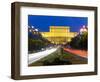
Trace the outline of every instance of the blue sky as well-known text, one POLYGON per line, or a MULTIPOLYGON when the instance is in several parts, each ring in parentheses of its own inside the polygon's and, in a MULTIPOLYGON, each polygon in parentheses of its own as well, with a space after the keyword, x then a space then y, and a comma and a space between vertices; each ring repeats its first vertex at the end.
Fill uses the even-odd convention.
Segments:
POLYGON ((86 17, 76 17, 62 16, 53 16, 39 15, 28 15, 28 26, 34 26, 36 28, 41 32, 45 32, 49 31, 49 27, 52 26, 69 26, 71 31, 74 32, 78 32, 80 28, 84 25, 86 25, 87 27, 88 23, 88 18, 86 17))

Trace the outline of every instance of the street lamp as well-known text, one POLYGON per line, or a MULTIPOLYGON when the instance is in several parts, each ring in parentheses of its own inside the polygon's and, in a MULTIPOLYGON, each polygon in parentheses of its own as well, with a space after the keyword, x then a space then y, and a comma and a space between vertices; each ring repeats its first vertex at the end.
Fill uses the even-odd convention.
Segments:
POLYGON ((32 32, 31 28, 29 31, 30 32, 32 32))
POLYGON ((35 29, 36 32, 38 32, 38 29, 35 29))
POLYGON ((32 26, 32 30, 34 27, 35 26, 32 26))
POLYGON ((82 28, 85 29, 86 27, 84 24, 82 28))
POLYGON ((84 24, 83 26, 80 30, 80 34, 84 33, 82 32, 87 32, 86 26, 84 24))
POLYGON ((80 30, 80 34, 82 34, 84 30, 82 27, 80 30))

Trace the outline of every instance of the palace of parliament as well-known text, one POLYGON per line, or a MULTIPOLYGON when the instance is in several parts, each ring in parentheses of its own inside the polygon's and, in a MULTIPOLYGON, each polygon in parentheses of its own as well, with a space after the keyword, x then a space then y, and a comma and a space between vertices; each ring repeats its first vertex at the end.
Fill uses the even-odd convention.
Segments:
POLYGON ((71 41, 71 39, 77 35, 77 32, 70 32, 70 27, 66 26, 50 26, 49 28, 49 32, 41 32, 42 36, 51 42, 55 44, 64 44, 71 41))

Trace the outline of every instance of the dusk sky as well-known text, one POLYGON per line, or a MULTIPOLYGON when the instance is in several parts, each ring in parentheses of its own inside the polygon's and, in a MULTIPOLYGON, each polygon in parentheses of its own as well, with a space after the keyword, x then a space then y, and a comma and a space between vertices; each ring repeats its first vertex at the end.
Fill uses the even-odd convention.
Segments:
POLYGON ((41 32, 45 32, 49 31, 49 27, 52 26, 69 26, 71 31, 74 32, 78 32, 80 28, 84 25, 87 26, 88 24, 88 18, 86 17, 75 17, 61 16, 54 16, 40 15, 28 15, 28 26, 34 26, 36 28, 41 32))

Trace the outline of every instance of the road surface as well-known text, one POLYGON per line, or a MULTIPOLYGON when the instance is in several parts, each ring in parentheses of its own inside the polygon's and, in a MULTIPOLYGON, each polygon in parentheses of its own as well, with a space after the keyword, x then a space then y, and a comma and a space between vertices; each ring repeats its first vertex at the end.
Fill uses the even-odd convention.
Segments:
POLYGON ((39 52, 31 54, 30 53, 28 59, 29 57, 28 61, 28 64, 31 64, 41 59, 42 58, 43 58, 54 52, 59 48, 57 46, 56 48, 48 49, 44 51, 39 52))
POLYGON ((69 48, 63 48, 64 50, 71 53, 81 57, 85 58, 89 57, 87 56, 88 54, 88 52, 84 50, 73 49, 69 48))

